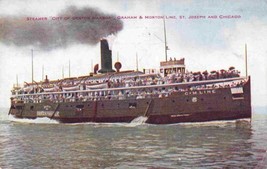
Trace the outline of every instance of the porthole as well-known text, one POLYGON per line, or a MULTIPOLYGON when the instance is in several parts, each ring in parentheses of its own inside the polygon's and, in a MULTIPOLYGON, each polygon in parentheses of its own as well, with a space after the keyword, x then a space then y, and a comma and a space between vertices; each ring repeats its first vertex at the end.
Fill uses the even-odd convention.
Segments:
POLYGON ((129 107, 130 109, 135 108, 137 107, 137 103, 129 103, 129 107))
POLYGON ((81 109, 84 108, 84 105, 76 105, 76 109, 77 108, 81 109))

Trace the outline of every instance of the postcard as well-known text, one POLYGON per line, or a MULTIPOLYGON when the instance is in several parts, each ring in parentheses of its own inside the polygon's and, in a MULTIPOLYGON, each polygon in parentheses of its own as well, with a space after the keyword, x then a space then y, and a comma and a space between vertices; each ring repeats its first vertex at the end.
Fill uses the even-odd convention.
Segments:
MULTIPOLYGON (((29 161, 19 161, 15 164, 13 160, 6 160, 3 167, 12 168, 16 165, 20 168, 45 166, 35 162, 35 157, 20 152, 28 152, 28 145, 33 145, 32 151, 36 156, 40 152, 46 152, 45 161, 50 159, 48 154, 55 154, 48 148, 42 149, 38 144, 53 146, 34 137, 43 132, 50 138, 55 138, 55 151, 67 153, 57 157, 58 163, 47 163, 50 168, 56 168, 67 163, 70 156, 77 156, 79 162, 73 161, 70 168, 106 168, 110 167, 119 168, 176 168, 181 165, 186 168, 215 166, 241 168, 258 166, 257 161, 250 159, 259 159, 252 155, 243 159, 245 153, 260 149, 260 156, 266 158, 266 148, 260 145, 258 149, 248 143, 250 138, 257 140, 246 126, 250 126, 254 112, 267 112, 267 84, 266 78, 267 50, 267 17, 266 12, 267 2, 263 0, 251 1, 175 0, 153 0, 149 1, 129 0, 115 0, 83 1, 65 0, 15 1, 0 0, 0 108, 7 108, 6 116, 24 121, 43 120, 60 124, 56 127, 52 126, 41 127, 34 124, 33 131, 23 125, 14 129, 8 125, 8 132, 18 134, 19 138, 30 137, 35 138, 21 143, 22 149, 14 145, 15 152, 29 157, 29 161), (176 125, 182 123, 220 122, 226 120, 242 120, 248 119, 244 126, 241 122, 242 131, 226 129, 225 135, 212 135, 215 129, 217 134, 221 131, 209 126, 204 132, 197 127, 192 130, 187 127, 176 125), (220 154, 226 161, 233 157, 238 157, 227 164, 223 163, 214 150, 219 147, 223 150, 220 154), (227 138, 236 138, 246 147, 242 151, 233 139, 228 145, 227 138), (62 148, 60 143, 65 136, 66 140, 62 145, 74 145, 70 149, 62 148), (65 123, 77 123, 80 133, 73 128, 65 123), (207 151, 211 151, 216 163, 210 162, 207 151), (205 146, 206 138, 209 138, 209 145, 216 145, 211 148, 205 146), (82 140, 72 141, 72 133, 82 140), (197 159, 196 165, 185 156, 197 159), (63 136, 57 127, 66 132, 63 136), (29 136, 26 131, 32 131, 33 135, 29 136), (89 124, 83 129, 81 123, 89 124), (101 160, 95 157, 100 152, 101 160), (119 128, 114 127, 114 123, 119 124, 119 128), (67 150, 77 151, 78 155, 67 150), (157 142, 153 149, 153 141, 157 142), (185 144, 177 145, 178 141, 185 144), (190 147, 185 146, 189 141, 190 147), (82 149, 80 145, 88 148, 82 149), (149 159, 144 161, 142 157, 149 159), (126 132, 128 126, 130 131, 126 132), (57 131, 59 135, 52 132, 57 131), (94 164, 89 165, 88 161, 94 164), (132 134, 136 132, 136 137, 132 134)), ((239 121, 236 126, 241 127, 239 121)))

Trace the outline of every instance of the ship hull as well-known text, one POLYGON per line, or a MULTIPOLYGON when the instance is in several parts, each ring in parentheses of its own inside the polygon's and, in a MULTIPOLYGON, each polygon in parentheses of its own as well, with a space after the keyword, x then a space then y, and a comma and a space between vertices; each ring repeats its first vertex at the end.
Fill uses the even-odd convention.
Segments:
MULTIPOLYGON (((217 121, 224 120, 234 120, 246 118, 251 118, 251 112, 248 108, 248 110, 244 110, 242 111, 238 110, 230 111, 229 110, 225 111, 210 111, 200 112, 181 114, 158 115, 151 115, 147 116, 148 118, 145 123, 154 124, 171 124, 176 123, 197 122, 217 121)), ((86 122, 105 123, 128 123, 135 119, 136 118, 142 116, 142 113, 138 116, 130 116, 114 117, 106 115, 106 117, 95 117, 97 118, 91 117, 78 116, 68 117, 55 117, 51 118, 51 116, 37 116, 36 113, 32 112, 33 113, 26 113, 32 115, 22 115, 22 116, 18 113, 11 113, 17 118, 22 118, 33 119, 45 117, 50 118, 56 120, 61 123, 82 123, 86 122)))
POLYGON ((251 102, 250 77, 242 89, 242 94, 237 94, 233 93, 231 88, 206 89, 195 91, 174 92, 170 95, 163 97, 149 97, 140 99, 132 98, 121 100, 111 100, 107 99, 102 100, 86 101, 60 102, 54 102, 47 100, 40 103, 12 103, 10 110, 10 114, 17 118, 28 118, 32 119, 45 117, 56 120, 62 123, 80 123, 85 122, 108 123, 129 123, 134 119, 141 116, 147 117, 146 123, 155 124, 170 124, 175 123, 198 122, 225 120, 234 120, 246 118, 251 118, 251 102))
MULTIPOLYGON (((176 117, 172 115, 152 115, 147 118, 146 123, 151 124, 164 124, 185 123, 203 122, 214 121, 224 121, 231 120, 246 119, 250 119, 251 117, 248 112, 241 112, 235 111, 231 112, 227 111, 228 112, 210 112, 194 113, 190 115, 184 116, 180 116, 176 117), (235 116, 228 114, 236 114, 235 116)), ((105 117, 93 119, 93 118, 63 118, 54 119, 61 123, 83 123, 87 122, 102 123, 129 123, 133 120, 140 116, 129 116, 127 117, 105 117)))

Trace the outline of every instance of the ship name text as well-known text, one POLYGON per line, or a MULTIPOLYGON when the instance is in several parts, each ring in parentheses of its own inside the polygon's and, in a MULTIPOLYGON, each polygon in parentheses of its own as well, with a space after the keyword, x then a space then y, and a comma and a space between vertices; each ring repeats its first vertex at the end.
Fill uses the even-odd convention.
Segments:
POLYGON ((184 95, 195 95, 210 94, 215 94, 216 92, 216 90, 200 90, 198 91, 189 91, 184 93, 184 95))

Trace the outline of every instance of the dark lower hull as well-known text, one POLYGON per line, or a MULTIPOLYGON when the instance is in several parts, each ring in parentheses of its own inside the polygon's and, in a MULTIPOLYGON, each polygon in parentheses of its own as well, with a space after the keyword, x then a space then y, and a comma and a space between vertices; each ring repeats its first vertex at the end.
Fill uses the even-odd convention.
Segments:
MULTIPOLYGON (((193 113, 189 115, 153 115, 147 116, 147 121, 146 119, 145 123, 152 124, 165 124, 184 123, 201 122, 216 121, 231 120, 235 120, 247 118, 251 118, 251 114, 249 111, 247 112, 231 111, 233 112, 211 112, 193 113)), ((128 116, 126 117, 112 117, 90 118, 79 117, 59 118, 53 118, 53 120, 55 120, 61 123, 84 123, 88 122, 99 123, 128 123, 139 117, 133 116, 128 116)), ((18 116, 15 118, 22 118, 35 119, 38 117, 22 117, 18 116)))

